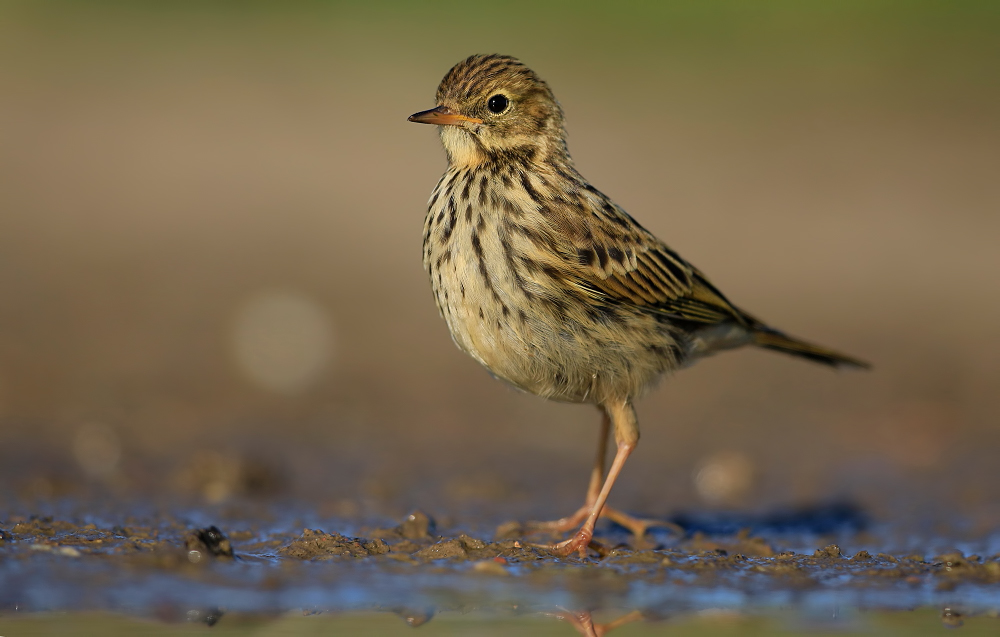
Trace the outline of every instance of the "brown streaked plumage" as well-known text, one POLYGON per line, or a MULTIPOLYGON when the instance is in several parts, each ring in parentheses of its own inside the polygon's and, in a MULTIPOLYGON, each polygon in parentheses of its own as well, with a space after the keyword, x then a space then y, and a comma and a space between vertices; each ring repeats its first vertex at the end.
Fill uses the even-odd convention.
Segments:
POLYGON ((646 230, 578 173, 567 151, 562 110, 547 84, 514 57, 475 54, 452 68, 438 87, 436 108, 411 115, 410 122, 438 124, 450 165, 432 193, 424 229, 423 256, 438 307, 457 345, 499 377, 524 390, 555 400, 594 403, 605 413, 601 442, 585 504, 576 514, 548 525, 562 531, 584 523, 572 538, 553 547, 562 553, 586 552, 598 516, 606 515, 642 534, 645 524, 604 506, 609 491, 639 436, 632 401, 664 374, 717 351, 753 344, 837 367, 868 367, 862 361, 786 336, 733 305, 701 272, 646 230), (618 449, 607 477, 603 477, 605 441, 613 428, 618 449))

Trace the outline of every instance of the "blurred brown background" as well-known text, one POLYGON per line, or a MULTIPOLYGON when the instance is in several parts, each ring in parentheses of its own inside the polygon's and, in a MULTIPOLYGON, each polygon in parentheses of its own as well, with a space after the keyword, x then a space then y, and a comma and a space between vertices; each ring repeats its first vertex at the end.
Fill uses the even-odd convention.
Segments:
POLYGON ((4 2, 0 10, 0 468, 6 497, 51 499, 103 490, 123 496, 181 493, 216 503, 241 494, 314 498, 328 513, 396 515, 419 506, 441 515, 477 510, 519 518, 567 513, 582 496, 599 420, 592 408, 548 403, 504 387, 452 345, 420 265, 420 236, 426 200, 445 163, 434 130, 406 123, 407 114, 430 107, 436 85, 451 65, 475 51, 516 54, 549 81, 568 114, 571 151, 584 175, 709 275, 737 303, 784 330, 873 361, 871 373, 839 373, 761 351, 731 352, 678 374, 639 403, 643 439, 612 500, 653 516, 689 507, 757 507, 849 497, 884 517, 927 507, 998 515, 1000 256, 1000 12, 996 3, 716 3, 552 3, 266 3, 190 4, 4 2))

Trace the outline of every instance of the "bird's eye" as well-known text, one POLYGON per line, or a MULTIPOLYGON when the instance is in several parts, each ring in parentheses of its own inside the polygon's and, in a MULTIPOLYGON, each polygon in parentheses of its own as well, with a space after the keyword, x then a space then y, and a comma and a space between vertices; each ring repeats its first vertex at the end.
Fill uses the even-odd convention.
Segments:
POLYGON ((489 98, 487 103, 487 107, 493 114, 499 114, 503 112, 507 109, 509 103, 508 98, 501 94, 496 94, 489 98))

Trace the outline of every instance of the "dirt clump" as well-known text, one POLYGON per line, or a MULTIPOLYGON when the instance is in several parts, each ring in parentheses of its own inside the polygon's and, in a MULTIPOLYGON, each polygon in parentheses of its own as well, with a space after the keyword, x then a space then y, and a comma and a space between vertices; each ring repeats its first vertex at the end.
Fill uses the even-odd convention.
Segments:
POLYGON ((831 544, 823 548, 816 550, 813 557, 820 558, 828 558, 832 559, 837 558, 842 558, 843 554, 841 548, 837 545, 831 544))
POLYGON ((349 557, 364 557, 387 554, 391 548, 381 539, 369 540, 344 536, 336 533, 327 533, 321 530, 304 529, 300 537, 277 551, 280 556, 304 560, 324 560, 342 556, 349 557))
POLYGON ((960 582, 970 581, 987 584, 1000 583, 1000 561, 996 558, 988 560, 984 560, 978 556, 965 556, 958 551, 938 556, 932 559, 929 568, 940 580, 938 585, 938 589, 948 589, 960 582))
POLYGON ((488 542, 463 534, 455 538, 445 539, 412 554, 415 559, 423 561, 431 561, 447 559, 465 561, 482 561, 500 558, 508 562, 528 562, 542 559, 550 555, 543 548, 533 547, 517 540, 506 540, 499 542, 488 542))
POLYGON ((394 529, 399 536, 406 539, 423 539, 430 538, 436 527, 435 521, 423 512, 419 511, 414 511, 405 518, 403 522, 394 529))

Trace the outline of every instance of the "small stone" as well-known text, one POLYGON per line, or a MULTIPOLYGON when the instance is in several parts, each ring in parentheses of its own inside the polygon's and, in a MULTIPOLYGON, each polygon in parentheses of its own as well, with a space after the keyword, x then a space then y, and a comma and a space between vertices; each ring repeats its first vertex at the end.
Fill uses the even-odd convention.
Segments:
POLYGON ((193 563, 201 560, 191 558, 193 552, 198 552, 208 556, 217 557, 232 558, 234 555, 230 540, 214 525, 207 528, 194 530, 188 533, 185 539, 185 546, 189 552, 189 558, 193 563))

